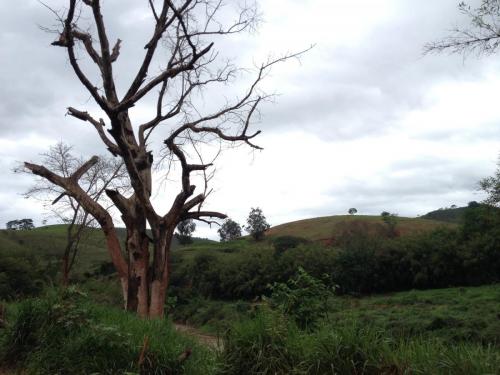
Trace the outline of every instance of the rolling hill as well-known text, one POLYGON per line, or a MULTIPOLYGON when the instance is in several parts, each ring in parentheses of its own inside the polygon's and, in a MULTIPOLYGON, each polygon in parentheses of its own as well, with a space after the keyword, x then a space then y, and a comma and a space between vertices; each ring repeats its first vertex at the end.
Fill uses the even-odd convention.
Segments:
MULTIPOLYGON (((315 241, 328 239, 334 237, 338 232, 346 223, 359 222, 365 222, 368 226, 385 225, 380 216, 346 215, 339 215, 337 216, 331 216, 306 219, 278 225, 268 230, 267 235, 272 236, 283 236, 288 235, 300 237, 315 241)), ((454 226, 454 224, 440 221, 427 219, 398 217, 398 222, 397 227, 401 235, 405 235, 418 232, 429 231, 441 226, 454 226)))
MULTIPOLYGON (((35 257, 47 262, 53 262, 58 260, 62 253, 66 242, 66 225, 51 225, 23 231, 0 230, 0 253, 4 255, 14 254, 18 256, 35 257)), ((315 241, 321 241, 334 238, 339 231, 354 222, 362 223, 369 230, 385 225, 379 216, 340 216, 334 216, 313 218, 282 224, 271 228, 266 234, 270 238, 288 235, 300 237, 315 241)), ((86 238, 82 243, 75 267, 75 273, 80 274, 95 270, 102 264, 109 261, 108 253, 105 247, 105 242, 102 232, 98 229, 91 229, 86 238)), ((413 233, 432 230, 440 226, 453 226, 457 224, 419 218, 408 218, 400 217, 397 226, 399 232, 402 236, 413 233)), ((215 242, 195 238, 193 246, 187 246, 186 250, 191 249, 195 252, 202 249, 217 249, 224 244, 217 246, 215 242)), ((125 237, 125 229, 118 228, 119 235, 124 241, 125 237)), ((174 250, 180 247, 176 240, 173 244, 174 250)), ((247 240, 240 246, 247 246, 247 240)))

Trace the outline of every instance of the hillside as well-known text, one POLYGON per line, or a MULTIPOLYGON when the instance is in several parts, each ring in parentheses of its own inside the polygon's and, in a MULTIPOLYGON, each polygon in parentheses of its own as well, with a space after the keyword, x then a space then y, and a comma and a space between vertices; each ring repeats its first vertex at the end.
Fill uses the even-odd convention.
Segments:
MULTIPOLYGON (((46 226, 24 231, 0 230, 0 253, 4 255, 14 254, 29 257, 38 257, 47 262, 52 262, 58 259, 62 255, 66 242, 66 234, 67 226, 62 224, 46 226)), ((93 271, 99 267, 103 262, 109 262, 109 258, 108 253, 105 247, 105 239, 100 229, 91 229, 87 232, 87 236, 81 242, 79 255, 75 264, 75 270, 76 274, 82 274, 87 271, 93 271)), ((126 234, 124 228, 117 228, 118 235, 123 242, 126 234)), ((175 238, 172 245, 175 250, 179 245, 175 238)), ((206 242, 206 240, 194 238, 194 242, 206 242)))
MULTIPOLYGON (((328 239, 334 237, 347 224, 354 222, 362 222, 373 228, 384 224, 380 216, 346 215, 339 215, 335 216, 321 217, 301 220, 283 224, 273 227, 266 233, 270 236, 280 236, 289 235, 302 237, 314 241, 328 239)), ((412 218, 398 217, 397 229, 401 235, 405 235, 420 232, 429 231, 440 226, 453 226, 454 224, 433 220, 418 218, 412 218)))
POLYGON ((420 218, 433 220, 451 223, 461 223, 463 219, 467 207, 458 207, 456 208, 448 208, 432 211, 426 214, 421 216, 420 218))

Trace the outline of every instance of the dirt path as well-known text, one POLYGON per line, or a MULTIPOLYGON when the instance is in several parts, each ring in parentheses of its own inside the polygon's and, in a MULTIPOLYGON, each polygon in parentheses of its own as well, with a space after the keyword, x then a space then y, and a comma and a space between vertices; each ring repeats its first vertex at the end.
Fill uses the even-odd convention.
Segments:
POLYGON ((222 350, 222 341, 218 337, 204 333, 193 327, 184 324, 174 323, 175 329, 179 332, 184 333, 195 338, 196 340, 205 345, 209 346, 214 349, 218 350, 222 350))

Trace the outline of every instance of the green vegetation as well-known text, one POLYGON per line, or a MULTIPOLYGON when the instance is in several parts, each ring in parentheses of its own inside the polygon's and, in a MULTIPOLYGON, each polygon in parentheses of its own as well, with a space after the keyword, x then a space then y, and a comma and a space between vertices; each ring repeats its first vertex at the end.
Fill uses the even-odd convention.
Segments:
POLYGON ((44 298, 25 300, 16 306, 17 312, 11 312, 14 316, 11 323, 1 335, 1 362, 9 365, 14 368, 21 366, 28 374, 126 374, 166 374, 209 374, 214 372, 216 364, 215 357, 210 351, 186 337, 179 335, 168 321, 152 320, 140 320, 135 316, 119 310, 92 304, 87 298, 75 289, 71 288, 59 293, 52 291, 44 298))
MULTIPOLYGON (((118 309, 90 303, 85 295, 73 288, 61 292, 51 291, 42 298, 27 300, 10 306, 7 315, 9 323, 6 330, 0 330, 0 351, 3 363, 15 368, 21 368, 29 374, 83 374, 96 373, 161 374, 165 373, 188 374, 322 374, 330 373, 386 374, 495 374, 500 372, 499 326, 500 290, 499 285, 479 287, 407 292, 359 299, 329 296, 327 314, 321 314, 314 327, 306 326, 302 329, 294 322, 293 314, 318 297, 315 293, 307 293, 307 285, 319 283, 301 272, 286 292, 300 297, 302 305, 290 310, 291 315, 285 314, 282 308, 264 303, 251 308, 249 303, 216 303, 223 310, 236 312, 240 304, 240 313, 225 316, 227 330, 223 330, 223 350, 218 353, 176 332, 168 321, 145 321, 118 309), (192 354, 185 360, 187 351, 192 354)), ((207 316, 223 316, 212 302, 212 311, 204 310, 207 316)))
POLYGON ((496 349, 466 344, 461 344, 450 347, 438 339, 426 340, 418 338, 406 341, 396 340, 386 336, 384 332, 354 323, 348 326, 338 327, 326 323, 313 332, 304 332, 280 314, 272 311, 258 314, 255 318, 236 324, 228 334, 224 343, 223 362, 225 374, 453 374, 496 374, 500 368, 500 355, 496 349))
POLYGON ((457 207, 453 208, 443 208, 438 210, 432 211, 424 215, 420 216, 420 218, 451 223, 458 223, 456 224, 462 223, 465 211, 467 210, 467 207, 457 207))
MULTIPOLYGON (((66 225, 53 225, 33 229, 29 231, 22 231, 0 230, 0 252, 4 254, 15 256, 28 254, 36 257, 44 264, 59 262, 64 250, 66 243, 66 225)), ((90 271, 98 267, 104 262, 109 261, 109 256, 105 248, 105 242, 101 230, 96 229, 88 230, 88 235, 84 240, 80 246, 80 253, 75 264, 74 271, 76 277, 82 276, 84 272, 90 271)))
MULTIPOLYGON (((329 241, 314 241, 314 236, 268 235, 260 242, 247 237, 221 243, 196 240, 193 244, 176 247, 172 254, 172 278, 166 308, 171 319, 214 335, 220 335, 224 343, 221 353, 199 346, 175 331, 168 321, 142 321, 120 310, 122 303, 120 284, 102 246, 100 232, 95 231, 80 253, 79 270, 72 281, 78 283, 80 292, 71 288, 61 294, 51 291, 42 297, 8 304, 7 329, 0 330, 1 343, 0 354, 10 366, 38 374, 91 373, 108 369, 103 373, 269 374, 322 374, 326 373, 391 374, 415 373, 466 374, 500 373, 500 284, 466 287, 500 282, 500 214, 489 206, 479 205, 467 208, 461 225, 437 225, 434 221, 399 218, 392 229, 378 217, 351 217, 331 221, 329 241), (193 354, 185 361, 179 359, 189 347, 193 354), (146 352, 140 361, 145 335, 148 339, 146 352)), ((9 248, 0 255, 0 290, 4 300, 18 300, 31 295, 41 295, 43 286, 57 279, 59 252, 54 250, 64 238, 64 227, 53 226, 24 232, 4 231, 0 233, 0 244, 9 248)))

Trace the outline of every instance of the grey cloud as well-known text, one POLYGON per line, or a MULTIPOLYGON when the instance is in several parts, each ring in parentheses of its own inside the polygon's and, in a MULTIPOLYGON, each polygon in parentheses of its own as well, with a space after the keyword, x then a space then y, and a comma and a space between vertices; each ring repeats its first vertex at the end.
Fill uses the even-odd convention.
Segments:
MULTIPOLYGON (((461 56, 422 56, 422 46, 427 42, 440 38, 456 22, 463 22, 456 11, 456 0, 417 2, 410 0, 395 0, 390 3, 397 4, 396 16, 379 26, 359 44, 332 48, 327 44, 332 35, 323 35, 312 52, 301 60, 303 65, 294 70, 287 83, 297 88, 290 92, 274 88, 284 95, 277 97, 277 104, 262 106, 263 120, 262 129, 274 132, 302 129, 328 140, 352 140, 386 133, 397 127, 399 118, 408 111, 425 108, 424 95, 435 85, 449 80, 466 79, 473 81, 483 79, 488 70, 498 68, 499 63, 492 59, 469 59, 464 63, 461 56)), ((7 218, 21 210, 31 214, 35 212, 26 202, 9 204, 19 198, 15 193, 29 182, 13 179, 10 173, 11 162, 36 159, 48 140, 61 140, 76 145, 76 150, 86 155, 105 153, 104 148, 89 125, 64 116, 65 108, 70 105, 98 114, 98 110, 74 76, 63 50, 49 46, 55 36, 40 31, 37 25, 52 26, 55 18, 37 0, 15 1, 0 1, 0 44, 0 138, 11 140, 29 137, 40 138, 40 144, 27 149, 19 148, 14 155, 5 156, 0 166, 2 181, 0 200, 9 203, 0 205, 0 218, 7 218)), ((474 165, 454 163, 444 156, 441 160, 420 158, 413 160, 400 160, 388 165, 380 181, 345 181, 338 187, 332 187, 323 208, 307 210, 296 214, 310 216, 345 212, 348 207, 355 206, 362 212, 377 213, 384 209, 397 212, 414 214, 426 207, 431 209, 447 204, 465 203, 473 194, 475 182, 489 171, 474 165), (398 177, 397 172, 405 171, 405 177, 398 177)), ((110 40, 123 39, 121 55, 115 66, 118 88, 123 93, 137 70, 143 47, 152 31, 150 18, 142 16, 145 2, 133 0, 108 0, 103 2, 110 40)), ((475 130, 459 134, 438 130, 418 135, 419 139, 431 139, 436 141, 477 142, 497 136, 499 123, 493 122, 475 130)), ((256 42, 249 37, 217 43, 227 57, 241 58, 250 56, 256 42)), ((208 104, 233 92, 222 87, 206 97, 208 104)), ((49 4, 61 10, 66 2, 61 0, 48 0, 49 4)), ((98 75, 87 63, 83 65, 97 81, 98 75)), ((152 66, 160 67, 157 59, 152 66)))
POLYGON ((476 80, 483 78, 491 65, 500 66, 494 59, 479 60, 471 58, 464 61, 462 56, 422 56, 423 44, 446 35, 446 30, 459 20, 455 11, 456 1, 435 2, 430 6, 416 6, 408 1, 400 1, 400 10, 397 17, 380 26, 360 45, 324 50, 319 40, 317 48, 322 52, 317 54, 330 63, 318 65, 304 57, 303 65, 291 79, 299 89, 291 93, 286 91, 278 100, 278 105, 266 108, 262 127, 267 129, 298 127, 319 134, 326 139, 346 140, 386 133, 392 129, 401 115, 411 110, 423 109, 428 103, 423 102, 424 95, 434 86, 447 80, 462 79, 476 80), (309 63, 313 65, 310 69, 306 69, 309 63), (448 18, 442 16, 447 13, 448 18))

